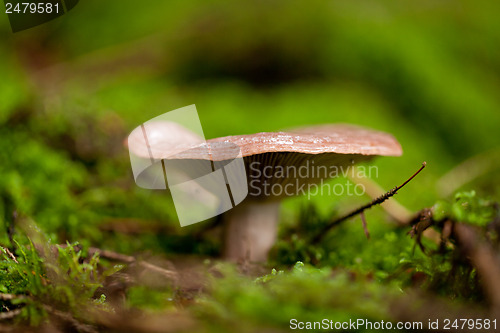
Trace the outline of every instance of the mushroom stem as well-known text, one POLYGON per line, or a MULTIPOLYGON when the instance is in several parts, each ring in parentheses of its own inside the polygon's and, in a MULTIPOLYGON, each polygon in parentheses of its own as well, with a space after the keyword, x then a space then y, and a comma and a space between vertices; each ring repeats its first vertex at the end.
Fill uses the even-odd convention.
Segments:
POLYGON ((238 262, 246 261, 255 262, 263 262, 267 260, 268 253, 275 241, 277 234, 277 227, 279 219, 279 201, 274 202, 244 202, 224 214, 224 220, 225 227, 224 234, 224 246, 223 255, 225 259, 238 262))

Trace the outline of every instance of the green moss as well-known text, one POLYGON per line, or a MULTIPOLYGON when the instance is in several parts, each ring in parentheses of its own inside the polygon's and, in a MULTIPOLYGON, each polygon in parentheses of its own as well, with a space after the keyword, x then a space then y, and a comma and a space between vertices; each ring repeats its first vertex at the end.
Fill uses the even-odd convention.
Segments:
MULTIPOLYGON (((101 286, 104 279, 110 272, 102 274, 97 271, 98 256, 94 255, 84 260, 84 251, 75 249, 79 244, 69 244, 65 247, 58 246, 50 248, 48 243, 37 245, 44 255, 40 255, 32 242, 29 239, 26 245, 16 242, 16 259, 12 258, 4 248, 0 262, 0 290, 4 293, 16 295, 19 299, 12 304, 17 305, 23 303, 21 318, 26 320, 33 325, 38 325, 45 318, 48 307, 61 311, 69 312, 78 317, 84 314, 85 307, 89 307, 96 291, 101 286)), ((100 298, 101 302, 95 303, 102 311, 110 310, 100 298)))

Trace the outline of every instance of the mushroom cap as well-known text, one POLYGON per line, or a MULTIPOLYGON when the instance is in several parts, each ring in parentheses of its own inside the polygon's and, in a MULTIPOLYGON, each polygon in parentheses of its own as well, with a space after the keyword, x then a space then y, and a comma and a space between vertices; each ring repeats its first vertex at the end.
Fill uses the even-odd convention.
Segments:
POLYGON ((248 135, 230 136, 212 139, 207 141, 210 145, 220 142, 230 142, 239 146, 243 157, 264 153, 281 152, 288 152, 310 154, 332 153, 341 154, 377 155, 386 156, 400 156, 402 153, 402 149, 399 143, 392 135, 382 132, 372 130, 357 126, 344 124, 331 124, 329 125, 323 125, 299 128, 284 132, 265 132, 248 135))
MULTIPOLYGON (((337 167, 337 175, 344 171, 339 172, 338 168, 348 167, 358 162, 369 160, 376 156, 402 156, 402 148, 396 139, 391 135, 386 133, 348 124, 329 124, 299 128, 281 132, 265 132, 247 135, 228 136, 211 139, 201 144, 197 142, 185 131, 176 131, 176 135, 181 136, 185 135, 194 142, 188 150, 184 143, 181 150, 176 144, 163 142, 171 139, 172 135, 165 133, 164 141, 159 134, 155 140, 151 140, 149 144, 155 160, 163 159, 170 160, 192 160, 194 164, 206 161, 221 162, 221 167, 235 158, 243 158, 245 164, 249 189, 249 196, 255 199, 278 199, 288 196, 293 196, 302 185, 317 184, 326 179, 332 178, 332 169, 325 168, 337 167), (288 185, 288 193, 269 193, 263 195, 263 186, 279 186, 283 188, 288 185), (306 176, 296 171, 310 169, 306 176), (269 170, 267 174, 262 170, 269 170)), ((142 158, 151 158, 150 151, 143 145, 134 145, 129 138, 129 148, 131 152, 142 158)), ((167 128, 165 124, 158 128, 167 128)), ((187 142, 182 140, 176 142, 187 142)))
MULTIPOLYGON (((299 128, 284 132, 264 132, 253 134, 221 137, 207 140, 208 148, 212 154, 206 154, 207 145, 199 144, 200 140, 186 130, 180 130, 178 125, 170 127, 166 124, 148 124, 148 137, 150 128, 154 130, 154 139, 148 143, 155 159, 173 158, 178 159, 209 159, 213 161, 222 161, 234 158, 234 146, 220 143, 232 143, 239 147, 242 157, 246 157, 260 154, 282 152, 310 154, 318 154, 329 153, 374 156, 402 156, 402 148, 396 139, 390 134, 357 126, 344 124, 337 124, 323 125, 299 128), (173 134, 167 132, 171 129, 176 130, 173 134), (187 143, 193 143, 190 148, 187 143), (161 130, 165 131, 162 137, 161 130)), ((132 134, 136 133, 140 140, 129 140, 129 148, 137 155, 144 158, 151 157, 144 144, 134 144, 135 142, 142 143, 142 134, 136 129, 132 134)))

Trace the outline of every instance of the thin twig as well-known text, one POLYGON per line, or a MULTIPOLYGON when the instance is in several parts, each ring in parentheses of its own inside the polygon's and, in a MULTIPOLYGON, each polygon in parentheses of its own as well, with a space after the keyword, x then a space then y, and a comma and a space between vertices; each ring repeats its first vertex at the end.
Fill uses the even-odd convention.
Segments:
MULTIPOLYGON (((409 219, 411 219, 412 215, 411 211, 398 202, 397 200, 393 199, 380 204, 380 207, 384 209, 387 213, 397 224, 402 226, 406 226, 409 219)), ((352 173, 347 176, 351 179, 350 180, 358 184, 362 185, 365 190, 365 193, 373 200, 384 194, 386 191, 378 184, 372 179, 365 177, 361 177, 355 172, 352 173)))
POLYGON ((365 210, 370 208, 375 205, 377 205, 385 201, 396 194, 402 188, 407 184, 423 170, 426 166, 426 162, 423 162, 419 170, 417 171, 401 185, 395 187, 389 191, 379 197, 351 212, 343 216, 324 226, 318 234, 312 239, 312 243, 316 243, 320 241, 329 230, 345 221, 354 216, 361 213, 365 210))

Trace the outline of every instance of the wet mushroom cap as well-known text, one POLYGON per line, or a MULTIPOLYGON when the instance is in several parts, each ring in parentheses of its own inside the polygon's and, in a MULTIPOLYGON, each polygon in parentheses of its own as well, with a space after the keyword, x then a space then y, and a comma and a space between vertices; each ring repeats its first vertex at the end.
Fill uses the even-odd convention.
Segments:
POLYGON ((285 132, 265 132, 248 135, 244 135, 221 137, 206 141, 211 144, 219 142, 230 142, 236 144, 240 147, 243 157, 266 153, 285 152, 312 154, 318 154, 327 153, 365 155, 371 156, 375 155, 388 156, 400 156, 402 152, 401 146, 393 136, 386 133, 351 125, 341 124, 332 124, 300 128, 285 132))
MULTIPOLYGON (((193 160, 193 164, 197 160, 227 161, 231 160, 236 156, 235 149, 239 149, 240 156, 244 159, 247 173, 247 182, 249 186, 249 198, 262 200, 279 199, 288 196, 298 194, 297 190, 307 184, 316 184, 331 177, 336 171, 345 173, 345 168, 356 163, 369 160, 376 156, 400 156, 402 152, 401 146, 393 136, 386 133, 352 125, 342 124, 332 124, 299 128, 284 132, 265 132, 253 134, 221 137, 208 140, 206 144, 202 144, 180 151, 177 146, 174 153, 160 140, 156 142, 151 142, 151 149, 154 153, 156 159, 172 159, 193 160), (287 186, 288 192, 283 191, 280 195, 264 193, 263 186, 287 186)), ((144 157, 150 157, 142 144, 141 149, 130 148, 138 155, 144 157)))
POLYGON ((249 197, 256 199, 276 199, 300 193, 299 189, 308 184, 317 184, 329 178, 333 175, 345 172, 345 168, 356 163, 369 160, 376 156, 400 156, 402 152, 401 146, 394 137, 386 133, 351 125, 339 124, 299 128, 285 132, 268 133, 268 132, 249 135, 231 136, 207 140, 213 151, 218 151, 216 158, 223 158, 223 148, 217 150, 217 142, 231 142, 239 146, 247 168, 247 180, 249 184, 249 197), (278 195, 269 190, 272 185, 282 189, 286 186, 287 190, 278 195), (269 187, 267 192, 263 190, 264 185, 269 187))

